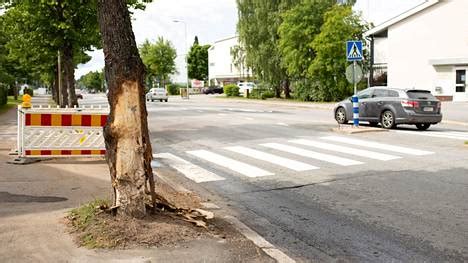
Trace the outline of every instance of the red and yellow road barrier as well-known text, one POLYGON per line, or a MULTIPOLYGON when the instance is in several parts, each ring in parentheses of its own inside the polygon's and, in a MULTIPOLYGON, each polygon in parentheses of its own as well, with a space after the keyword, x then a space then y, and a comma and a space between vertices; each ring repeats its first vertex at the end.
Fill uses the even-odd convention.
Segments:
POLYGON ((67 127, 73 126, 90 127, 104 127, 107 121, 107 115, 89 114, 81 114, 83 115, 74 114, 56 113, 58 114, 40 113, 25 113, 25 126, 54 126, 58 127, 62 126, 67 127))

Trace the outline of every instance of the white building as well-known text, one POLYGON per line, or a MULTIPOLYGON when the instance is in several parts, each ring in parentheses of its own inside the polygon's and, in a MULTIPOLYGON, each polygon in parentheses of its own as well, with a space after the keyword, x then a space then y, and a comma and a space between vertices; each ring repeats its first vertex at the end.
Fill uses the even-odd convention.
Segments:
POLYGON ((251 72, 244 66, 236 67, 231 52, 234 47, 239 45, 238 38, 237 36, 227 38, 216 41, 208 50, 209 72, 209 81, 210 85, 222 85, 232 83, 236 83, 241 80, 244 80, 252 76, 251 72))
POLYGON ((442 100, 468 101, 468 90, 466 76, 468 68, 468 0, 428 0, 420 5, 370 30, 366 34, 371 40, 371 53, 373 53, 374 77, 376 68, 387 70, 387 84, 392 87, 413 88, 430 90, 442 100))

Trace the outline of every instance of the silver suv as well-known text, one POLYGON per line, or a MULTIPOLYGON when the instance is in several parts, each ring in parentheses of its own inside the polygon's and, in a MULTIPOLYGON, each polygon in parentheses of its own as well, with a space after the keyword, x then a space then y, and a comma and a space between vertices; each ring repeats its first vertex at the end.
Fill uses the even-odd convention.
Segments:
MULTIPOLYGON (((359 120, 366 121, 372 126, 376 126, 380 123, 383 128, 389 129, 394 128, 399 124, 415 124, 419 130, 427 130, 432 125, 441 122, 442 118, 440 101, 431 94, 430 91, 424 90, 408 89, 404 90, 385 87, 373 87, 358 92, 359 104, 359 120)), ((353 119, 353 108, 351 98, 338 102, 334 109, 334 115, 337 123, 344 124, 353 119)))

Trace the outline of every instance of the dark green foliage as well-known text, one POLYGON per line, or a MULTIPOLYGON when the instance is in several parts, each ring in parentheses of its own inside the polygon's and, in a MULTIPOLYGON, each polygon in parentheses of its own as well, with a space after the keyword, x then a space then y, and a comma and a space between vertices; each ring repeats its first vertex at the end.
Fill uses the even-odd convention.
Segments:
POLYGON ((173 83, 167 85, 167 91, 169 95, 180 95, 180 88, 185 88, 185 86, 178 85, 173 83))
POLYGON ((86 74, 80 77, 78 81, 78 86, 85 89, 89 91, 102 92, 104 91, 104 75, 102 71, 91 71, 86 74))
POLYGON ((324 14, 324 23, 319 34, 315 38, 312 43, 312 47, 315 51, 316 57, 310 65, 307 73, 308 77, 318 84, 314 89, 315 100, 326 101, 333 101, 340 100, 352 94, 353 88, 347 81, 344 73, 346 68, 349 63, 346 59, 346 41, 351 39, 356 40, 363 40, 363 33, 367 29, 366 25, 362 23, 360 17, 353 13, 351 6, 345 5, 336 5, 324 14))
POLYGON ((315 97, 314 91, 315 87, 312 86, 312 82, 309 80, 310 81, 305 80, 301 80, 299 81, 295 81, 293 84, 293 92, 294 98, 299 100, 306 101, 314 101, 315 97))
POLYGON ((208 50, 210 47, 210 45, 199 45, 198 37, 195 37, 194 43, 190 49, 187 59, 188 67, 188 77, 191 79, 203 80, 207 80, 208 76, 208 50))
POLYGON ((223 88, 224 94, 228 97, 234 97, 239 96, 239 87, 237 85, 233 84, 228 84, 230 85, 225 85, 223 88))
POLYGON ((315 52, 312 46, 312 42, 319 33, 324 21, 324 15, 336 2, 336 0, 302 0, 298 5, 282 14, 283 21, 278 30, 280 38, 279 43, 279 48, 282 55, 282 63, 290 75, 296 78, 301 78, 305 76, 309 65, 315 57, 315 52))
POLYGON ((271 84, 275 91, 275 95, 279 97, 281 93, 281 83, 289 78, 286 68, 282 66, 282 56, 279 49, 279 40, 278 29, 282 21, 281 14, 295 6, 300 0, 274 0, 270 1, 260 0, 237 0, 239 19, 237 26, 241 45, 245 50, 246 55, 245 62, 247 67, 252 69, 257 79, 271 84))
POLYGON ((250 99, 254 99, 263 100, 276 97, 275 96, 275 92, 271 89, 267 88, 255 88, 257 89, 253 89, 249 96, 250 99))

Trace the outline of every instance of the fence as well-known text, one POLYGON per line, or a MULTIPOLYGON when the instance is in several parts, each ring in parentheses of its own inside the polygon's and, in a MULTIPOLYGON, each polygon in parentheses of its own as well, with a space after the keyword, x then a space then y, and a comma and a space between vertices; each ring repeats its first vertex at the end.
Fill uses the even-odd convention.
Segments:
POLYGON ((101 156, 105 154, 105 146, 103 134, 103 128, 107 122, 108 112, 108 108, 98 107, 70 108, 35 107, 27 109, 18 106, 18 129, 17 148, 19 157, 82 157, 101 156))

